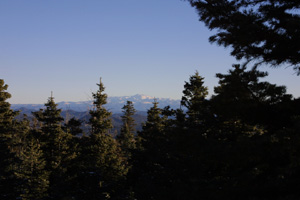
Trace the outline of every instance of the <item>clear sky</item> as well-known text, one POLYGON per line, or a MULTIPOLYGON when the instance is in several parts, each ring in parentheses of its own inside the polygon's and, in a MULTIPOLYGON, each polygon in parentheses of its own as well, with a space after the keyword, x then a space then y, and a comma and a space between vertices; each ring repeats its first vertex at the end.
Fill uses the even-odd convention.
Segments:
MULTIPOLYGON (((45 103, 53 90, 55 101, 85 101, 91 99, 91 92, 98 90, 96 84, 101 76, 106 89, 106 93, 110 96, 119 96, 141 94, 158 97, 180 99, 182 95, 183 85, 196 70, 205 78, 205 84, 209 87, 211 95, 218 81, 215 77, 215 73, 226 73, 234 63, 240 63, 230 56, 230 50, 208 42, 208 38, 212 33, 198 19, 197 14, 187 1, 175 0, 46 0, 0 0, 0 77, 10 86, 8 91, 12 94, 11 103, 45 103)), ((300 77, 296 76, 291 68, 271 69, 267 67, 259 68, 270 73, 268 80, 273 83, 287 86, 288 92, 300 97, 299 84, 300 77)))

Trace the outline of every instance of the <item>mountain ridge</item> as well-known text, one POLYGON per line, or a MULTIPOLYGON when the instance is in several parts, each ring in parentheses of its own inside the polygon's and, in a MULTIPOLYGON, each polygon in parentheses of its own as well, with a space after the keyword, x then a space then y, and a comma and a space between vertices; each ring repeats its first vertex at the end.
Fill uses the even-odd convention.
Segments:
MULTIPOLYGON (((158 98, 149 96, 142 94, 135 94, 137 95, 127 96, 112 96, 107 98, 107 103, 105 106, 108 110, 114 113, 120 113, 122 112, 122 108, 126 103, 128 101, 132 101, 134 106, 137 111, 146 111, 151 107, 153 102, 154 102, 154 98, 159 103, 159 107, 162 108, 168 106, 169 106, 174 109, 179 108, 180 106, 180 100, 173 99, 169 98, 158 98)), ((91 109, 93 105, 93 100, 88 100, 90 101, 80 101, 76 102, 70 101, 65 101, 57 102, 59 108, 63 110, 72 110, 80 112, 83 112, 91 109)), ((11 108, 15 110, 22 109, 38 110, 44 107, 44 104, 11 104, 11 108)))

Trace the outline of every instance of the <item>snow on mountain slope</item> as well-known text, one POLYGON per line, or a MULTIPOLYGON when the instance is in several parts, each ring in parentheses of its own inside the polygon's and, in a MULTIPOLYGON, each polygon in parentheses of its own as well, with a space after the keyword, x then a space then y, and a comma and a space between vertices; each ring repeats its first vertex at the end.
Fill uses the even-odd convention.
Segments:
MULTIPOLYGON (((180 100, 176 100, 168 98, 156 98, 150 96, 138 94, 137 95, 129 96, 124 96, 108 97, 106 106, 105 107, 109 110, 114 113, 118 113, 122 112, 122 108, 126 103, 128 101, 132 101, 136 110, 141 111, 146 111, 151 107, 154 100, 155 99, 158 101, 159 105, 160 108, 164 108, 165 106, 169 106, 174 109, 179 108, 180 104, 180 100)), ((56 102, 58 103, 58 107, 64 110, 72 110, 76 111, 83 112, 92 108, 92 101, 83 101, 79 102, 56 102)), ((12 103, 11 108, 15 110, 22 108, 24 108, 34 110, 38 110, 44 106, 43 104, 13 104, 12 103)))

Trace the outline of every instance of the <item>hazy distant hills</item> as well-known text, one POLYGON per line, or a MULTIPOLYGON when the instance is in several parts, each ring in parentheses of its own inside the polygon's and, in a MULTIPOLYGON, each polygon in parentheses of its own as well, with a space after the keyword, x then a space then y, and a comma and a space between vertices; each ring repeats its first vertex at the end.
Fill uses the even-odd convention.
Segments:
MULTIPOLYGON (((106 108, 110 111, 114 113, 120 113, 122 112, 122 108, 126 103, 126 101, 132 101, 136 110, 139 111, 146 111, 151 107, 154 100, 154 97, 146 96, 147 95, 136 94, 138 95, 130 96, 108 97, 107 102, 106 108)), ((80 112, 85 112, 91 108, 92 108, 92 101, 83 101, 79 102, 56 102, 58 103, 58 107, 65 111, 66 110, 70 110, 80 112)), ((174 109, 179 108, 180 104, 180 100, 176 100, 168 98, 156 98, 159 103, 159 107, 163 108, 164 107, 169 105, 170 107, 174 109)), ((21 109, 22 111, 27 110, 39 110, 39 109, 44 107, 44 105, 42 104, 13 104, 12 103, 11 108, 15 110, 21 109)))
MULTIPOLYGON (((136 129, 139 130, 141 129, 141 123, 145 121, 147 114, 147 110, 152 106, 154 101, 154 97, 143 95, 137 95, 131 96, 108 97, 107 101, 106 108, 113 113, 112 118, 113 125, 115 130, 119 131, 122 124, 121 118, 122 112, 122 108, 126 103, 126 101, 132 101, 136 110, 137 110, 136 114, 133 116, 137 125, 136 129)), ((74 117, 81 120, 85 125, 88 121, 90 116, 88 111, 92 108, 92 101, 83 101, 79 102, 58 102, 58 107, 62 109, 61 115, 66 121, 74 117)), ((11 107, 12 109, 21 111, 20 115, 17 118, 21 119, 25 113, 31 120, 32 112, 37 111, 41 108, 43 108, 45 104, 12 104, 11 107)), ((175 100, 167 98, 155 98, 159 103, 159 108, 164 108, 165 106, 169 106, 174 109, 179 108, 180 104, 180 100, 175 100)))

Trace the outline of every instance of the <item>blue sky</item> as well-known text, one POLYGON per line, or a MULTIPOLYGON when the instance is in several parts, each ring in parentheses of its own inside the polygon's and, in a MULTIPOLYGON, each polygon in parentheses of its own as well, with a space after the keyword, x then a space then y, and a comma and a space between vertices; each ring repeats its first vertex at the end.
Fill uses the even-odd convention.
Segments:
MULTIPOLYGON (((12 95, 10 103, 45 103, 53 90, 56 101, 83 101, 90 100, 92 92, 97 90, 96 84, 101 76, 106 89, 106 93, 110 96, 119 96, 139 94, 145 94, 150 96, 180 99, 182 95, 183 85, 196 70, 205 78, 205 84, 209 87, 211 95, 218 81, 215 77, 215 73, 226 73, 234 63, 240 63, 230 56, 230 50, 208 42, 208 38, 212 33, 199 21, 196 12, 186 1, 176 0, 117 0, 113 1, 102 0, 0 0, 0 76, 9 86, 9 91, 12 95)), ((291 68, 271 69, 267 67, 260 67, 264 71, 269 71, 268 81, 287 86, 288 92, 299 98, 300 92, 298 86, 300 77, 296 76, 291 68)))

